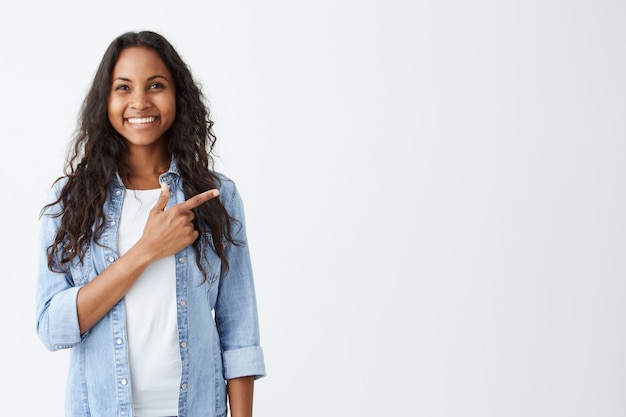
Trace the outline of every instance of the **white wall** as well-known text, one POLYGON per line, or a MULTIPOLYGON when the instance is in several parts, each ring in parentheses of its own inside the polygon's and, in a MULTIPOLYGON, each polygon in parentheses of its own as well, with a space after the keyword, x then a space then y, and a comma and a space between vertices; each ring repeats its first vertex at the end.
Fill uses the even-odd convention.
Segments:
POLYGON ((0 77, 4 194, 0 212, 5 243, 0 266, 5 288, 0 294, 2 414, 61 416, 67 352, 48 353, 35 336, 34 294, 37 215, 50 182, 60 174, 66 145, 75 124, 77 111, 106 45, 126 30, 153 29, 169 38, 192 68, 211 101, 219 142, 218 168, 237 181, 245 200, 258 292, 263 343, 269 376, 256 384, 256 416, 426 416, 431 417, 622 416, 626 414, 625 254, 626 102, 626 3, 612 0, 334 1, 299 2, 149 1, 91 3, 63 0, 56 2, 23 2, 0 6, 1 64, 0 77))

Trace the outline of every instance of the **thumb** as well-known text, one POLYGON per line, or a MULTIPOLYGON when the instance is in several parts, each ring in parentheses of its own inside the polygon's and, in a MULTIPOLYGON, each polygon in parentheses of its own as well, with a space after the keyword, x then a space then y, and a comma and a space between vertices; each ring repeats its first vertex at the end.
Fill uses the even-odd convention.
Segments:
POLYGON ((154 212, 164 211, 169 200, 170 194, 169 188, 166 182, 162 182, 161 185, 161 192, 157 201, 153 209, 154 212))

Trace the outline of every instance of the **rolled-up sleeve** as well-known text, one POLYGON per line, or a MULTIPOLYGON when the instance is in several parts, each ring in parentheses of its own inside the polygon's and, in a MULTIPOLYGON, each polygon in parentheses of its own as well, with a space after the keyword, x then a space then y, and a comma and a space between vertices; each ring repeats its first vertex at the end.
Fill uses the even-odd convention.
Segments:
MULTIPOLYGON (((64 273, 51 271, 48 267, 47 256, 47 248, 53 242, 60 218, 50 215, 52 209, 42 215, 40 222, 40 230, 38 248, 38 272, 36 288, 36 332, 46 348, 50 350, 55 350, 72 347, 81 342, 76 306, 76 299, 79 288, 72 285, 69 276, 64 273)), ((52 201, 56 190, 52 190, 48 201, 52 201)))
POLYGON ((232 224, 233 236, 241 244, 235 245, 228 243, 225 249, 229 265, 228 271, 223 273, 220 279, 219 290, 215 311, 222 349, 223 366, 225 379, 229 379, 246 376, 252 376, 260 378, 266 375, 263 352, 261 347, 257 306, 251 261, 246 234, 243 204, 240 196, 234 184, 228 180, 223 182, 221 193, 222 202, 229 213, 236 221, 232 224))

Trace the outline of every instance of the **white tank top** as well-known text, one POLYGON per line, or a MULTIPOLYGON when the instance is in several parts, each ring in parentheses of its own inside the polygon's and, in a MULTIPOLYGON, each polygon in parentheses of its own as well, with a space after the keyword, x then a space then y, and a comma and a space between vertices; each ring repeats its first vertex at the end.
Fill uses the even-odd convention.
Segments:
MULTIPOLYGON (((178 398, 181 375, 181 365, 177 321, 176 285, 175 264, 174 255, 156 261, 147 268, 127 293, 125 297, 127 333, 133 404, 135 417, 153 417, 178 415, 178 398)), ((130 249, 141 237, 150 211, 160 195, 161 189, 151 190, 127 190, 123 204, 119 228, 118 247, 120 256, 130 249)))

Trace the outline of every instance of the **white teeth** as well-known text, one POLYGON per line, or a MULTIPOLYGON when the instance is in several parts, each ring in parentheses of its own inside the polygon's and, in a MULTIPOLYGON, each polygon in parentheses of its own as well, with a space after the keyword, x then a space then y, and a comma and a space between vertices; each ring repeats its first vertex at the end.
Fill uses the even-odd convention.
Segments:
POLYGON ((144 118, 128 118, 127 121, 132 124, 141 124, 150 123, 156 120, 156 117, 148 117, 144 118))

